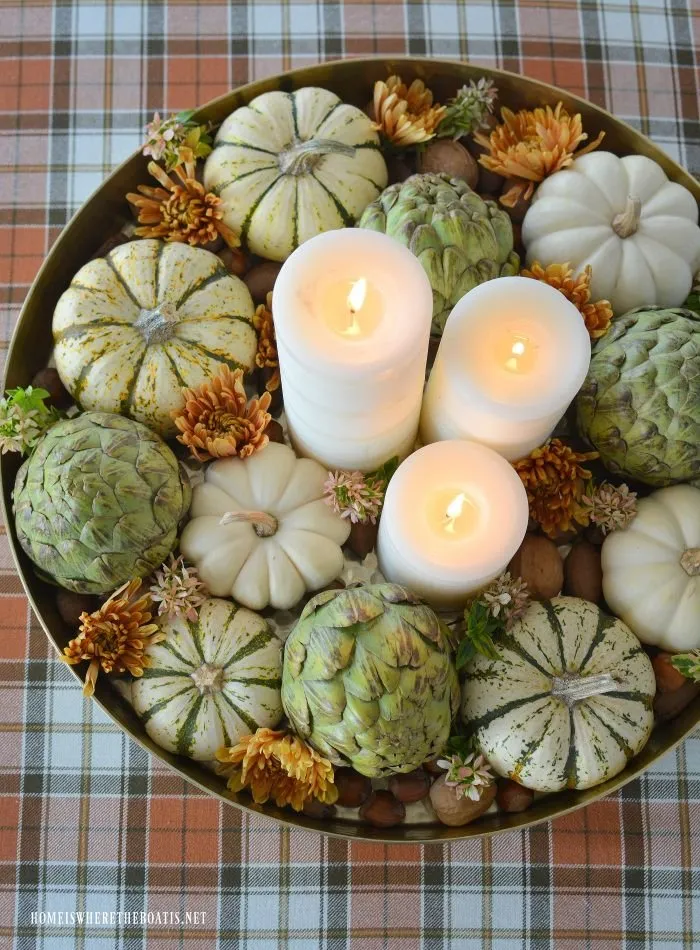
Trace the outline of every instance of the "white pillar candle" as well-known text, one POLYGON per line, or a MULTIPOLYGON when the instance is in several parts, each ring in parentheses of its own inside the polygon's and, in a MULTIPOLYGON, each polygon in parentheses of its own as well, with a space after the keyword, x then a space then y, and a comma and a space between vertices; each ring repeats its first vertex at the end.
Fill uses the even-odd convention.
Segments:
POLYGON ((373 470, 395 455, 405 457, 413 448, 417 433, 425 374, 432 310, 432 288, 419 262, 407 249, 382 233, 349 228, 322 233, 299 246, 283 265, 274 287, 274 316, 285 409, 291 439, 299 454, 318 460, 329 468, 373 470))
POLYGON ((404 585, 432 605, 441 608, 463 607, 470 594, 488 583, 502 572, 522 542, 528 525, 528 504, 524 486, 512 466, 491 449, 474 442, 452 440, 435 443, 421 448, 400 465, 388 486, 379 526, 377 552, 380 570, 388 580, 404 585))
POLYGON ((511 461, 523 457, 547 439, 583 383, 590 363, 590 339, 581 313, 558 290, 532 278, 506 277, 487 281, 466 294, 450 313, 425 393, 421 422, 421 439, 425 443, 454 438, 472 439, 486 444, 511 461))

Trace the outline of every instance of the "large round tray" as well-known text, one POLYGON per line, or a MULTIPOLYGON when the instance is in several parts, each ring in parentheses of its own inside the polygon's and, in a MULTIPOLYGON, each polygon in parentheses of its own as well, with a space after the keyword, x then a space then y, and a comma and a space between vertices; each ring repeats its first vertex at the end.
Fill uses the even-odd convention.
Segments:
MULTIPOLYGON (((601 129, 606 132, 604 148, 620 154, 641 153, 657 161, 671 179, 684 185, 700 201, 700 184, 640 133, 602 109, 554 87, 515 74, 441 60, 398 58, 372 58, 334 62, 301 69, 248 84, 207 104, 198 111, 197 118, 218 124, 235 108, 268 91, 313 85, 327 87, 347 101, 364 108, 375 80, 397 72, 408 82, 417 77, 423 79, 441 102, 467 81, 486 74, 498 85, 501 101, 513 109, 563 102, 568 111, 582 113, 584 128, 594 135, 601 129)), ((583 807, 607 795, 644 772, 650 765, 684 739, 700 723, 700 697, 675 719, 655 729, 645 749, 615 778, 589 791, 568 791, 538 800, 530 810, 516 815, 488 814, 474 824, 458 829, 436 824, 403 825, 387 830, 338 819, 320 822, 270 804, 255 806, 246 794, 235 795, 227 791, 222 780, 197 763, 165 752, 151 741, 131 707, 109 683, 108 677, 99 677, 95 701, 133 739, 183 777, 207 793, 250 812, 265 815, 281 823, 348 838, 406 842, 436 841, 498 834, 549 820, 583 807)), ((9 350, 5 387, 27 385, 51 355, 50 315, 73 275, 127 219, 126 193, 147 180, 146 159, 138 152, 117 168, 85 203, 58 238, 40 270, 25 301, 9 350)), ((11 492, 19 462, 15 456, 3 455, 0 464, 3 509, 15 563, 29 599, 51 643, 60 654, 71 634, 55 608, 54 589, 39 580, 17 542, 11 515, 11 492)), ((75 703, 83 701, 76 682, 75 703)))

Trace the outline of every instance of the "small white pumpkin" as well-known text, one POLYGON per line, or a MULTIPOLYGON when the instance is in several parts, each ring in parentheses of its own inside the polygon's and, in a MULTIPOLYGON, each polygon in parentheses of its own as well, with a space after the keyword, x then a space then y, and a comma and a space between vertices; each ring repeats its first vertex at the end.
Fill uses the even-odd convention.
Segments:
POLYGON ((210 598, 200 608, 196 622, 181 618, 161 624, 166 639, 147 648, 145 654, 150 664, 132 685, 132 702, 150 737, 164 749, 202 761, 214 760, 217 749, 235 744, 242 736, 254 733, 258 727, 274 727, 282 717, 281 693, 282 645, 263 618, 228 601, 210 598))
POLYGON ((653 726, 652 704, 656 686, 651 662, 634 635, 619 619, 606 615, 594 604, 577 598, 561 597, 531 604, 524 615, 496 645, 501 658, 494 661, 478 654, 469 664, 463 691, 462 713, 495 771, 529 788, 553 793, 567 787, 581 789, 592 787, 613 777, 644 747, 653 726))
POLYGON ((379 147, 379 139, 368 116, 358 108, 344 103, 325 88, 306 87, 293 92, 269 91, 232 113, 222 124, 204 170, 204 186, 222 199, 225 223, 238 232, 251 251, 271 260, 283 261, 300 243, 324 231, 352 226, 370 202, 384 189, 388 180, 387 167, 379 147))
POLYGON ((592 270, 591 291, 594 299, 608 299, 617 315, 639 306, 677 307, 684 302, 691 288, 693 275, 700 265, 700 233, 697 202, 685 187, 670 181, 658 163, 642 155, 631 155, 620 158, 609 152, 596 151, 577 158, 570 168, 562 170, 545 179, 538 189, 523 222, 522 235, 529 264, 536 260, 545 265, 557 262, 570 262, 578 274, 590 263, 592 270))
POLYGON ((606 601, 644 643, 652 644, 672 653, 700 648, 700 490, 689 485, 678 485, 659 490, 638 502, 638 514, 627 529, 613 532, 606 538, 602 548, 603 588, 606 601))
POLYGON ((166 437, 176 432, 170 412, 183 406, 182 386, 195 387, 219 372, 222 365, 247 370, 253 366, 257 344, 253 323, 254 303, 244 282, 229 274, 215 254, 188 245, 151 240, 139 240, 120 245, 103 258, 94 259, 82 267, 59 300, 53 318, 56 366, 63 383, 83 409, 125 414, 166 437))
POLYGON ((297 459, 291 448, 278 443, 270 443, 265 449, 244 459, 234 458, 218 460, 207 467, 203 483, 194 488, 190 517, 179 542, 184 557, 196 565, 201 579, 213 595, 231 597, 238 602, 256 610, 270 605, 277 609, 289 609, 298 603, 306 591, 320 589, 340 574, 343 566, 342 545, 349 535, 350 525, 327 506, 323 498, 323 486, 328 473, 320 464, 309 459, 297 459))

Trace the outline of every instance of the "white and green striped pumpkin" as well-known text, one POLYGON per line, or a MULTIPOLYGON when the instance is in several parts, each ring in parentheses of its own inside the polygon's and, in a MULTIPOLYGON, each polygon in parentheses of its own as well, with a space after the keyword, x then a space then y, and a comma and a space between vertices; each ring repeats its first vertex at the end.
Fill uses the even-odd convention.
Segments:
POLYGON ((647 742, 653 725, 652 705, 656 686, 651 662, 633 633, 619 619, 609 616, 592 603, 577 598, 557 597, 550 601, 534 602, 498 643, 499 660, 477 655, 469 664, 463 691, 462 714, 495 771, 539 792, 555 792, 567 787, 585 790, 617 775, 647 742))
POLYGON ((181 618, 161 624, 166 639, 147 648, 145 654, 150 664, 132 686, 132 702, 150 737, 163 749, 202 761, 214 760, 217 749, 235 744, 241 736, 252 734, 260 727, 274 727, 282 717, 281 692, 282 644, 262 617, 227 600, 210 598, 200 607, 196 622, 181 618))
POLYGON ((248 370, 253 366, 257 343, 253 324, 254 304, 245 283, 229 273, 215 254, 188 245, 151 240, 138 240, 118 246, 105 257, 92 260, 80 269, 56 305, 53 320, 56 366, 64 384, 83 409, 117 413, 131 417, 164 436, 173 435, 176 429, 169 413, 183 406, 182 386, 195 387, 218 373, 223 365, 248 370))
POLYGON ((386 164, 380 150, 378 136, 366 114, 323 88, 307 87, 294 92, 268 91, 232 113, 222 124, 204 168, 204 186, 222 199, 225 223, 238 232, 251 251, 271 260, 284 261, 299 244, 322 232, 353 225, 370 202, 385 188, 388 178, 386 164))

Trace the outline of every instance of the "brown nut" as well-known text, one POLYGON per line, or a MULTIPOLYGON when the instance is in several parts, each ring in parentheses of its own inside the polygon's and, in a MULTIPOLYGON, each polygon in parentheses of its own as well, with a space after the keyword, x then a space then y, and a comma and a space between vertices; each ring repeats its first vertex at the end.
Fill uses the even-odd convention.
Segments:
POLYGON ((31 385, 35 388, 41 388, 46 390, 49 394, 47 402, 59 409, 65 409, 73 404, 73 400, 70 394, 63 385, 57 370, 51 367, 47 367, 37 372, 34 377, 31 385))
POLYGON ((460 142, 447 139, 439 139, 431 142, 419 156, 418 163, 420 173, 444 173, 450 177, 464 180, 473 190, 476 186, 479 173, 478 167, 474 158, 460 142))
POLYGON ((665 693, 657 692, 654 702, 654 710, 657 720, 663 722, 673 719, 689 705, 700 693, 700 684, 687 680, 679 689, 665 693))
POLYGON ((361 807, 359 813, 360 817, 376 827, 387 828, 399 824, 405 817, 405 805, 387 790, 378 790, 373 792, 369 799, 361 807))
POLYGON ((426 797, 429 793, 431 782, 430 776, 422 769, 418 769, 409 773, 393 775, 389 778, 388 785, 389 790, 400 802, 411 803, 419 801, 426 797))
POLYGON ((562 560, 554 542, 543 536, 528 534, 508 566, 509 571, 513 577, 520 577, 527 583, 529 591, 533 599, 538 600, 550 599, 560 593, 563 585, 564 573, 562 560))
POLYGON ((347 543, 351 549, 358 557, 363 558, 373 550, 376 544, 378 529, 378 523, 367 522, 352 523, 347 543))
POLYGON ((439 759, 435 758, 427 761, 423 763, 423 768, 429 775, 434 776, 438 776, 444 774, 445 770, 437 764, 439 759))
POLYGON ((316 819, 325 820, 335 816, 336 812, 335 806, 321 802, 317 799, 313 798, 307 800, 304 804, 302 811, 305 816, 316 819))
POLYGON ((573 546, 564 563, 565 593, 599 604, 603 596, 602 581, 601 553, 599 548, 585 540, 580 540, 573 546))
POLYGON ((388 180, 390 184, 402 182, 412 175, 416 173, 416 163, 413 156, 405 153, 397 153, 386 157, 386 161, 388 174, 388 180))
POLYGON ((672 655, 665 652, 659 652, 652 660, 652 665, 655 673, 657 689, 658 693, 669 693, 677 691, 685 685, 688 681, 679 670, 672 665, 672 655))
POLYGON ((126 234, 120 232, 105 239, 89 260, 104 257, 111 251, 122 244, 127 243, 131 240, 126 234))
POLYGON ((265 433, 268 437, 270 442, 274 442, 282 444, 285 444, 284 433, 282 425, 277 421, 272 418, 265 429, 265 433))
POLYGON ((431 802, 439 820, 444 824, 455 827, 465 825, 473 821, 487 811, 497 794, 497 786, 493 784, 483 789, 480 799, 476 802, 467 797, 457 797, 457 791, 454 787, 446 785, 446 778, 445 774, 437 779, 431 788, 430 793, 431 802))
POLYGON ((243 277, 247 271, 250 263, 249 258, 246 254, 239 249, 234 250, 228 247, 225 247, 219 251, 217 255, 229 272, 234 275, 239 277, 243 277))
POLYGON ((99 605, 99 599, 91 595, 77 593, 63 589, 59 589, 56 594, 56 603, 58 611, 61 617, 68 626, 77 629, 80 623, 80 617, 83 612, 91 613, 98 609, 99 605))
POLYGON ((266 303, 267 294, 273 290, 274 284, 282 266, 281 263, 270 261, 263 261, 250 269, 245 275, 244 280, 256 304, 266 303))
POLYGON ((534 791, 523 786, 516 782, 509 779, 504 779, 499 782, 496 798, 499 808, 503 811, 509 813, 517 813, 527 810, 532 804, 534 800, 534 791))
POLYGON ((334 769, 334 780, 338 793, 337 805, 350 808, 357 808, 367 801, 372 793, 372 784, 369 778, 360 774, 348 766, 334 769))

